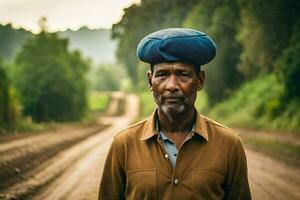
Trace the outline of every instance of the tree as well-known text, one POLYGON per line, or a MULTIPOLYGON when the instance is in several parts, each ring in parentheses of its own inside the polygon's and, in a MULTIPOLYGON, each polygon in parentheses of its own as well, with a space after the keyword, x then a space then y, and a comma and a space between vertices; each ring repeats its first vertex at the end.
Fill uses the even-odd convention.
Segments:
POLYGON ((15 125, 17 120, 20 116, 19 113, 18 104, 12 88, 11 88, 9 79, 8 78, 3 64, 1 59, 0 59, 0 132, 4 130, 1 130, 1 129, 10 130, 8 129, 13 129, 15 125))
POLYGON ((217 53, 216 57, 212 62, 208 64, 205 70, 207 73, 207 79, 205 85, 205 89, 209 99, 208 103, 213 104, 229 96, 243 81, 243 75, 237 70, 237 64, 239 60, 239 56, 242 50, 240 45, 236 40, 236 36, 238 32, 238 28, 240 23, 239 8, 238 4, 236 0, 215 1, 207 0, 203 0, 195 6, 188 16, 184 24, 185 27, 194 28, 207 33, 216 42, 217 48, 217 53))
POLYGON ((297 24, 294 28, 294 30, 290 41, 290 45, 285 49, 280 59, 278 60, 277 65, 277 75, 284 86, 285 97, 290 100, 291 99, 300 99, 300 78, 299 80, 300 74, 300 56, 299 58, 300 52, 300 19, 297 24))
POLYGON ((49 121, 53 120, 57 121, 76 120, 80 119, 84 114, 87 103, 87 84, 85 76, 90 64, 83 60, 79 52, 68 52, 68 39, 59 39, 56 34, 42 32, 33 38, 27 41, 23 46, 21 50, 16 57, 14 79, 16 88, 20 94, 21 100, 24 107, 23 111, 25 115, 30 115, 36 121, 49 121))
POLYGON ((262 73, 269 73, 275 70, 275 61, 279 58, 283 51, 288 45, 290 40, 293 28, 296 22, 300 17, 300 1, 296 0, 275 0, 271 1, 265 0, 240 0, 241 14, 242 23, 241 24, 238 39, 242 46, 243 50, 240 61, 239 66, 240 71, 245 75, 247 79, 251 79, 262 73))

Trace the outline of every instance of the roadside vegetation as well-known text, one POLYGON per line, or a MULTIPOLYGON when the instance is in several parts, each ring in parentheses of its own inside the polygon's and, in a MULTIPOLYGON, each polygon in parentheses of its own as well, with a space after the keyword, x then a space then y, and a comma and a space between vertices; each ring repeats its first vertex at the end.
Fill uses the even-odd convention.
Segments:
POLYGON ((109 93, 107 92, 91 91, 88 98, 88 110, 92 112, 104 112, 106 109, 108 105, 109 101, 109 93))
POLYGON ((244 85, 229 98, 217 104, 208 111, 208 114, 213 118, 230 126, 257 129, 270 130, 272 131, 293 132, 300 137, 300 101, 284 99, 282 96, 284 92, 283 86, 279 83, 274 74, 271 74, 266 76, 262 76, 244 85))
MULTIPOLYGON (((93 123, 96 112, 103 112, 108 105, 109 95, 105 93, 94 92, 88 93, 93 89, 90 85, 87 79, 88 73, 91 67, 91 62, 83 57, 79 51, 70 51, 68 40, 59 38, 57 34, 47 32, 45 22, 44 18, 40 25, 42 32, 31 37, 24 41, 20 49, 8 60, 1 60, 2 54, 0 54, 0 133, 37 132, 54 129, 64 124, 83 123, 93 123)), ((100 69, 98 75, 100 80, 103 76, 110 77, 107 73, 102 74, 100 69)), ((0 34, 8 35, 9 31, 0 29, 0 34)), ((111 82, 116 82, 116 78, 111 82)))

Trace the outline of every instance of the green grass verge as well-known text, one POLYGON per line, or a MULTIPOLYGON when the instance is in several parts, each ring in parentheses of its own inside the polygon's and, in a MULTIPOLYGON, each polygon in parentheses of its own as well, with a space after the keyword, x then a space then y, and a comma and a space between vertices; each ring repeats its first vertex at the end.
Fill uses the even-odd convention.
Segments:
POLYGON ((292 144, 288 142, 282 141, 272 138, 261 138, 260 136, 257 136, 253 137, 246 137, 242 139, 246 146, 247 146, 251 149, 262 152, 271 156, 295 165, 300 166, 300 146, 298 145, 292 144))
POLYGON ((244 85, 229 98, 213 107, 208 110, 208 115, 214 119, 229 126, 270 130, 299 133, 300 127, 300 103, 296 101, 283 101, 282 98, 283 90, 282 85, 279 84, 274 74, 263 76, 244 85))

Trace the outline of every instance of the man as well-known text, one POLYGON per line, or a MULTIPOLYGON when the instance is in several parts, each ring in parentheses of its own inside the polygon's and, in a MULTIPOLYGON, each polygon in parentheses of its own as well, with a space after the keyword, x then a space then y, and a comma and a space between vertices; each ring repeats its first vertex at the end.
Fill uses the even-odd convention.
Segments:
POLYGON ((251 199, 247 175, 247 167, 245 154, 240 140, 237 133, 222 125, 197 113, 194 104, 197 94, 203 87, 206 74, 201 70, 201 66, 211 61, 216 53, 216 47, 213 41, 204 33, 190 29, 173 28, 157 31, 145 37, 139 44, 137 54, 141 60, 150 64, 151 70, 148 74, 148 82, 158 107, 150 118, 124 130, 115 136, 107 157, 100 186, 99 199, 181 199, 220 200, 218 199, 245 200, 251 199))

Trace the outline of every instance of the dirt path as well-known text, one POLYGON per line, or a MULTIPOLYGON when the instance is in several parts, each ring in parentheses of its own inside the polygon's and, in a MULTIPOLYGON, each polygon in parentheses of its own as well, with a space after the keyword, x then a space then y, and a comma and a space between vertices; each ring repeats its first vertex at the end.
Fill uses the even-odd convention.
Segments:
POLYGON ((251 150, 247 149, 246 151, 248 163, 249 178, 252 194, 254 200, 300 200, 300 169, 286 164, 280 161, 271 158, 265 155, 255 152, 251 150))
MULTIPOLYGON (((99 134, 76 146, 76 147, 81 149, 87 147, 87 146, 92 148, 76 162, 58 178, 41 191, 32 199, 54 200, 58 199, 71 200, 88 200, 97 199, 98 192, 101 175, 106 154, 114 134, 126 127, 127 127, 138 114, 138 100, 136 96, 130 95, 127 98, 127 109, 124 115, 120 117, 111 117, 103 118, 102 121, 113 123, 110 127, 99 134)), ((70 149, 70 153, 75 150, 70 149)))

